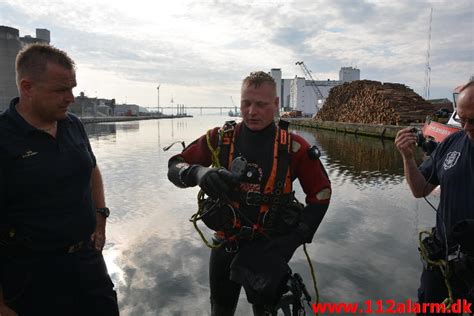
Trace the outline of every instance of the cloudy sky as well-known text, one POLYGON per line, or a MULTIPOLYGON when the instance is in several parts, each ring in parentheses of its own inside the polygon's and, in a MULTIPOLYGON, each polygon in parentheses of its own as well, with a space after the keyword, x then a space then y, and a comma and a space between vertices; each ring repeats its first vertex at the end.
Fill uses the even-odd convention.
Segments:
POLYGON ((177 0, 167 1, 123 0, 105 1, 83 0, 0 0, 0 24, 20 29, 20 35, 35 35, 35 28, 48 28, 51 32, 52 44, 67 51, 77 63, 78 86, 74 94, 84 91, 89 96, 116 98, 118 102, 136 103, 146 106, 157 106, 157 85, 160 84, 160 106, 168 105, 172 97, 175 103, 198 106, 231 106, 230 96, 239 103, 240 80, 251 71, 281 68, 285 79, 303 75, 295 62, 303 60, 317 79, 337 79, 340 66, 357 66, 361 71, 361 79, 404 83, 423 95, 430 11, 433 7, 431 51, 431 98, 451 97, 452 89, 468 80, 474 73, 474 0, 438 1, 404 0, 400 1, 350 0, 304 0, 300 1, 280 0, 177 0))

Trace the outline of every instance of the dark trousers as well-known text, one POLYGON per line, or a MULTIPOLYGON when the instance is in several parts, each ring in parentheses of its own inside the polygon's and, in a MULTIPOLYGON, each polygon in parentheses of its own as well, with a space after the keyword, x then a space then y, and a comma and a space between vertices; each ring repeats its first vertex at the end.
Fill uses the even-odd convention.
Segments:
MULTIPOLYGON (((210 284, 211 316, 234 316, 242 286, 234 281, 230 280, 230 266, 234 258, 236 253, 232 253, 226 252, 225 247, 220 247, 211 250, 209 270, 210 284)), ((268 315, 263 307, 259 305, 253 305, 253 313, 255 316, 268 315)))
MULTIPOLYGON (((444 281, 444 278, 439 268, 434 267, 432 268, 424 268, 421 277, 420 287, 418 290, 418 297, 419 303, 441 303, 449 296, 448 291, 444 281)), ((467 285, 461 278, 453 276, 450 281, 454 299, 466 299, 472 304, 472 297, 470 298, 468 294, 469 290, 467 285)), ((430 313, 423 314, 417 314, 420 315, 446 315, 448 314, 430 313)), ((456 315, 458 314, 452 313, 449 315, 456 315)))
POLYGON ((38 254, 6 259, 0 266, 0 283, 3 289, 3 293, 6 304, 21 316, 40 315, 74 316, 87 315, 115 316, 119 315, 116 293, 113 288, 113 284, 108 274, 102 254, 88 245, 76 253, 68 254, 38 254))

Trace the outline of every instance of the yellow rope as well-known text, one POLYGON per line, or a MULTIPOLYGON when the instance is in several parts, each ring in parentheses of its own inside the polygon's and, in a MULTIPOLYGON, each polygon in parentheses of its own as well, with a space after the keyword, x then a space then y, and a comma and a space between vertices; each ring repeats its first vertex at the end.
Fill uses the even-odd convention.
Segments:
POLYGON ((423 259, 429 264, 439 267, 443 275, 445 284, 448 292, 448 296, 443 302, 446 308, 450 308, 454 301, 453 296, 452 290, 451 286, 449 282, 450 273, 448 264, 447 264, 446 260, 441 259, 435 260, 431 260, 428 255, 428 253, 425 247, 422 242, 422 238, 424 234, 425 234, 433 238, 432 232, 426 231, 421 231, 419 234, 419 245, 420 253, 423 259))
MULTIPOLYGON (((306 244, 303 244, 303 249, 310 268, 314 288, 316 296, 316 305, 319 304, 320 297, 319 296, 319 292, 317 286, 317 282, 315 273, 314 268, 308 253, 306 248, 306 244)), ((315 314, 318 315, 318 313, 315 314)))
MULTIPOLYGON (((203 211, 203 204, 205 197, 205 193, 200 189, 197 196, 198 208, 197 212, 192 215, 190 219, 195 229, 207 247, 212 249, 220 247, 223 244, 214 244, 207 240, 202 231, 197 224, 197 221, 203 211)), ((212 165, 214 167, 220 167, 219 157, 220 149, 218 146, 215 150, 212 145, 210 136, 211 130, 206 133, 206 139, 208 147, 211 153, 212 165)))
MULTIPOLYGON (((206 134, 206 139, 208 147, 211 153, 212 165, 213 167, 217 167, 217 168, 221 167, 220 164, 219 159, 220 147, 214 148, 213 147, 211 142, 211 138, 210 133, 211 135, 211 130, 209 130, 206 134)), ((222 133, 220 130, 219 133, 222 133)))
POLYGON ((217 248, 221 246, 221 244, 215 244, 208 241, 204 235, 204 234, 197 224, 197 221, 199 217, 202 213, 203 211, 203 207, 202 207, 204 199, 205 193, 201 190, 200 190, 197 195, 198 209, 196 213, 191 216, 190 221, 192 222, 195 229, 207 247, 211 248, 212 249, 217 248))

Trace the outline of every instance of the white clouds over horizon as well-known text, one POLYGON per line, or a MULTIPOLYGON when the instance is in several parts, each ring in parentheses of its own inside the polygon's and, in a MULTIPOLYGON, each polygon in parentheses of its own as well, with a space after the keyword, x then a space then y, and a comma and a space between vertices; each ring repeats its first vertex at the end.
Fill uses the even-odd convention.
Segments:
POLYGON ((18 28, 21 35, 34 34, 34 28, 46 28, 51 30, 52 44, 65 50, 75 59, 78 66, 78 90, 94 95, 150 106, 156 105, 156 85, 160 84, 161 105, 168 104, 172 95, 176 103, 207 106, 230 105, 230 95, 239 101, 240 80, 251 71, 281 68, 285 79, 303 75, 293 63, 303 59, 318 79, 337 79, 340 66, 357 65, 361 70, 361 78, 366 79, 404 83, 421 94, 423 90, 430 6, 433 10, 431 53, 431 97, 449 97, 454 87, 467 81, 474 72, 474 0, 448 1, 357 1, 353 0, 285 1, 221 1, 217 0, 191 1, 177 0, 161 3, 141 0, 129 1, 87 1, 58 0, 54 1, 26 0, 18 1, 0 0, 0 24, 18 28))

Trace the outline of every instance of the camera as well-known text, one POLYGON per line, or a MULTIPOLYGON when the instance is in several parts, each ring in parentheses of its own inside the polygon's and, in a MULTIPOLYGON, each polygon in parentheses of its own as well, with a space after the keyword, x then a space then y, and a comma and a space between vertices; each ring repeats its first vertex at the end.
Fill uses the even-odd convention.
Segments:
POLYGON ((411 130, 412 133, 415 134, 416 138, 416 144, 417 146, 422 148, 422 149, 426 154, 427 155, 431 155, 431 154, 436 148, 438 144, 433 138, 424 136, 422 130, 414 127, 411 130))
POLYGON ((244 175, 245 172, 247 167, 247 161, 244 157, 238 156, 240 157, 236 157, 231 163, 231 166, 230 171, 237 181, 240 181, 244 175))

